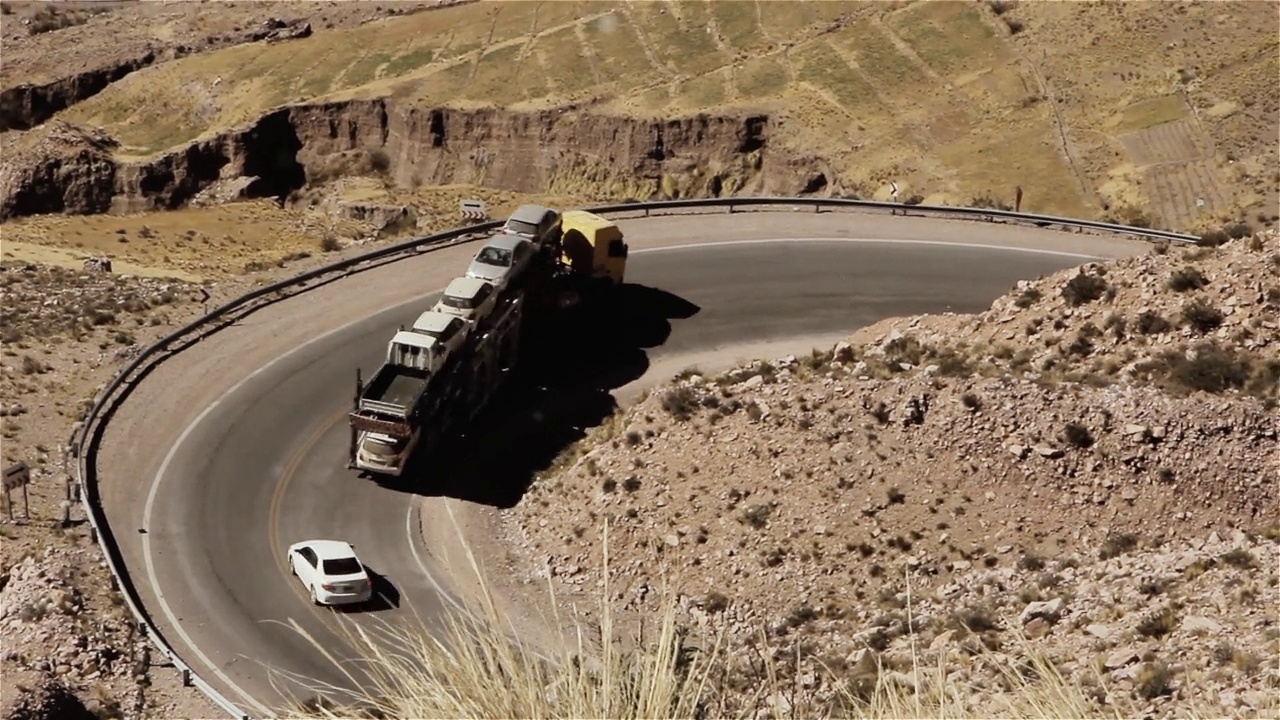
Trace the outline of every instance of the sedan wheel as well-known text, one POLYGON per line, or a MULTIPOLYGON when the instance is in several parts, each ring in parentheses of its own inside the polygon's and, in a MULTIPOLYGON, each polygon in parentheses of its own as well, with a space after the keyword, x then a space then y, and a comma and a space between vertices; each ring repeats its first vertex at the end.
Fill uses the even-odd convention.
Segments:
POLYGON ((312 587, 310 591, 310 595, 312 603, 317 606, 321 605, 314 587, 312 587))

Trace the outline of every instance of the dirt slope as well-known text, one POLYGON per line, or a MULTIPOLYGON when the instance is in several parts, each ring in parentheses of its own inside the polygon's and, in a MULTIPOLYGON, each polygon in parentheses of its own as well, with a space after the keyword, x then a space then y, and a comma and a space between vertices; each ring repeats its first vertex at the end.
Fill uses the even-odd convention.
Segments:
MULTIPOLYGON (((1181 250, 1086 267, 1084 277, 1106 278, 1095 297, 1083 301, 1076 269, 1024 284, 980 315, 888 319, 829 352, 748 366, 712 379, 690 369, 566 455, 566 469, 541 477, 518 507, 506 513, 507 542, 521 551, 515 574, 533 584, 548 576, 579 611, 592 612, 602 584, 602 523, 609 522, 610 603, 651 617, 665 585, 675 592, 685 621, 698 632, 726 632, 733 647, 755 644, 783 659, 799 652, 800 702, 824 703, 835 689, 883 673, 910 673, 912 652, 925 651, 924 667, 943 661, 950 681, 975 688, 967 701, 980 714, 999 685, 999 670, 1029 657, 1023 634, 1069 678, 1091 688, 1099 711, 1253 714, 1280 688, 1274 608, 1280 600, 1280 495, 1280 332, 1280 237, 1273 235, 1211 249, 1181 250), (1189 292, 1223 313, 1221 327, 1206 330, 1179 315, 1189 292), (1195 292, 1169 288, 1189 265, 1211 280, 1195 292), (1167 318, 1166 328, 1142 317, 1167 318)), ((727 693, 750 703, 755 654, 731 648, 740 677, 727 693)))

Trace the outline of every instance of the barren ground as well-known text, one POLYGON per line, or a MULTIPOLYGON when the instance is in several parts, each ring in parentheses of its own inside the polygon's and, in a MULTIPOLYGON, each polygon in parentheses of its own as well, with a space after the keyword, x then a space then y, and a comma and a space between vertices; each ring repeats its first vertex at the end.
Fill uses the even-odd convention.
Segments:
MULTIPOLYGON (((728 690, 740 702, 783 702, 751 696, 764 654, 788 665, 798 651, 799 702, 824 703, 836 686, 865 683, 878 672, 910 674, 916 650, 927 668, 944 662, 948 680, 999 690, 999 667, 1026 661, 1033 649, 1090 692, 1100 712, 1274 716, 1280 679, 1276 608, 1280 602, 1280 414, 1280 237, 1273 235, 1211 249, 1173 250, 1022 282, 984 314, 887 319, 828 351, 750 365, 710 377, 692 367, 569 451, 504 518, 498 576, 514 578, 507 595, 529 597, 551 580, 567 609, 593 616, 603 585, 603 525, 608 522, 609 602, 637 618, 650 617, 671 596, 700 639, 724 632, 738 672, 728 690)), ((980 715, 992 696, 974 691, 968 703, 980 715)))

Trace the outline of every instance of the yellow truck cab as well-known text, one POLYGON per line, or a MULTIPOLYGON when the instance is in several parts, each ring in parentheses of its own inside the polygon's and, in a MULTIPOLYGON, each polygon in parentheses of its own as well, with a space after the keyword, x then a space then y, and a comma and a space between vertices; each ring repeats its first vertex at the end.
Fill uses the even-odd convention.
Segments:
POLYGON ((589 212, 580 210, 573 210, 562 213, 562 262, 575 272, 594 278, 607 279, 617 286, 624 281, 628 246, 619 227, 612 221, 589 212))

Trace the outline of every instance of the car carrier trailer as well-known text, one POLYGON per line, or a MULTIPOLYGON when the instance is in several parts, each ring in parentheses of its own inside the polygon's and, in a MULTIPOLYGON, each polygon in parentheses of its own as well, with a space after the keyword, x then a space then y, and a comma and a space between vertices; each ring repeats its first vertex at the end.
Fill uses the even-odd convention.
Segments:
POLYGON ((398 332, 389 347, 387 360, 365 384, 358 369, 354 407, 348 418, 351 430, 348 467, 380 475, 401 476, 412 455, 432 453, 443 441, 460 433, 489 403, 513 373, 528 326, 536 326, 549 315, 582 302, 592 302, 599 292, 623 283, 627 247, 613 222, 581 211, 567 213, 570 244, 581 243, 581 248, 564 248, 559 237, 536 256, 519 278, 515 278, 501 290, 495 307, 476 322, 464 343, 437 365, 421 371, 412 359, 397 353, 397 341, 407 345, 404 331, 398 332))
POLYGON ((524 298, 514 297, 500 303, 481 328, 434 374, 384 363, 366 385, 362 384, 358 370, 355 408, 349 415, 351 434, 350 467, 382 475, 400 476, 413 452, 432 452, 440 439, 450 435, 482 410, 503 384, 518 358, 520 330, 524 314, 524 298))

